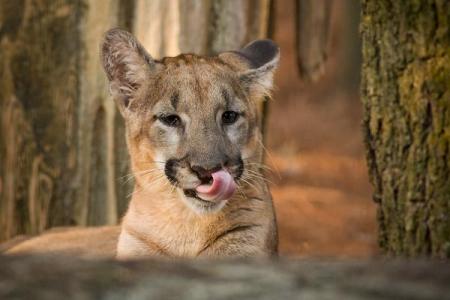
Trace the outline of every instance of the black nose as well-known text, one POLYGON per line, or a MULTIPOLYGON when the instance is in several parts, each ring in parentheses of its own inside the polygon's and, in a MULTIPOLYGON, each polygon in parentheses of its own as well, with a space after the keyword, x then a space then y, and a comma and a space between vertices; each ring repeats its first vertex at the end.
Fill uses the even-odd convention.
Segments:
POLYGON ((195 165, 193 166, 191 166, 192 171, 195 173, 202 182, 203 183, 208 183, 211 179, 212 178, 211 174, 223 168, 222 167, 221 165, 218 165, 212 168, 205 168, 201 166, 195 165))

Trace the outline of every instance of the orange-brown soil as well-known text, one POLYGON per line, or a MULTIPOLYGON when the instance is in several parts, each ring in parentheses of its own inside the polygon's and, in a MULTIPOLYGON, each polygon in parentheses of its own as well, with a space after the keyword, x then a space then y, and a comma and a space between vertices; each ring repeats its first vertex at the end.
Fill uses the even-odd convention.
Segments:
POLYGON ((371 201, 364 160, 323 153, 300 153, 292 155, 279 155, 276 151, 267 162, 274 170, 269 178, 273 183, 271 188, 276 209, 280 239, 280 251, 281 255, 298 256, 328 256, 351 257, 367 257, 376 254, 375 213, 374 205, 371 201))

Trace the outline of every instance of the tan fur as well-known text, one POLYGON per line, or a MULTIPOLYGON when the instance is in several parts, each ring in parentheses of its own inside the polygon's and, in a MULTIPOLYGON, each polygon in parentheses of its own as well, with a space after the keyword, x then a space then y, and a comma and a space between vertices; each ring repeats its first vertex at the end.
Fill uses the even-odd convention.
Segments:
POLYGON ((79 257, 88 259, 97 258, 114 258, 116 254, 117 239, 120 232, 120 226, 103 226, 105 227, 81 228, 54 228, 45 232, 38 237, 26 240, 8 249, 5 253, 14 255, 23 254, 39 254, 54 255, 54 254, 79 257))
MULTIPOLYGON (((120 30, 113 30, 107 34, 103 47, 104 66, 111 83, 111 91, 126 122, 127 133, 126 137, 136 184, 128 210, 123 220, 117 246, 117 257, 121 259, 152 256, 179 257, 268 256, 277 254, 277 230, 271 197, 262 172, 261 161, 263 153, 257 106, 269 92, 272 85, 272 74, 278 60, 278 54, 260 67, 253 67, 239 54, 227 52, 214 57, 203 57, 189 54, 166 58, 160 61, 153 60, 132 36, 120 30), (209 167, 220 164, 236 177, 239 188, 232 198, 219 204, 208 203, 188 196, 183 192, 201 183, 191 168, 194 164, 209 167), (159 118, 160 114, 175 114, 181 116, 182 126, 172 128, 163 124, 159 118), (241 113, 235 124, 225 126, 221 124, 220 114, 229 110, 235 110, 241 113), (171 159, 176 160, 175 183, 170 181, 165 168, 171 159)), ((47 251, 96 257, 100 254, 111 257, 115 254, 114 245, 118 232, 115 228, 100 228, 48 233, 12 248, 8 253, 41 252, 47 251)))

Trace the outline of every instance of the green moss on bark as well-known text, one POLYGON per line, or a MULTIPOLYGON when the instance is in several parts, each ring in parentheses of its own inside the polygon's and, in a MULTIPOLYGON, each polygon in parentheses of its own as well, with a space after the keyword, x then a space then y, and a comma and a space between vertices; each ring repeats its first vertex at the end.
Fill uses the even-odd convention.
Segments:
POLYGON ((365 112, 364 127, 368 163, 372 182, 374 186, 374 198, 379 204, 379 238, 381 247, 388 253, 412 256, 423 255, 449 257, 450 233, 450 99, 450 3, 446 1, 393 1, 363 0, 362 5, 363 68, 362 97, 365 112))

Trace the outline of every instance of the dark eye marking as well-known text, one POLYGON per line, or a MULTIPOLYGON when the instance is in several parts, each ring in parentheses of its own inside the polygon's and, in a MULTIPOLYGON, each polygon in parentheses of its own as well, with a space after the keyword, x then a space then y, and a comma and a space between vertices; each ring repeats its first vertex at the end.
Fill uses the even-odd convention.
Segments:
POLYGON ((157 116, 157 119, 164 124, 171 127, 180 127, 181 125, 181 119, 178 115, 174 114, 169 114, 171 115, 163 115, 157 116))
POLYGON ((222 89, 221 94, 222 92, 222 97, 224 98, 225 102, 225 106, 226 108, 230 107, 231 103, 231 97, 229 93, 226 89, 222 89))
POLYGON ((238 112, 232 111, 225 111, 222 115, 222 121, 224 125, 230 125, 236 122, 239 117, 240 114, 238 112))
MULTIPOLYGON (((222 115, 221 120, 222 118, 222 123, 225 125, 230 125, 235 123, 241 115, 244 115, 242 113, 230 110, 226 110, 222 115)), ((225 101, 225 109, 229 109, 232 104, 231 101, 232 101, 232 97, 229 92, 225 89, 222 89, 221 92, 223 97, 225 101)))
POLYGON ((171 96, 170 101, 172 106, 176 111, 179 101, 179 94, 180 93, 176 92, 171 96))

